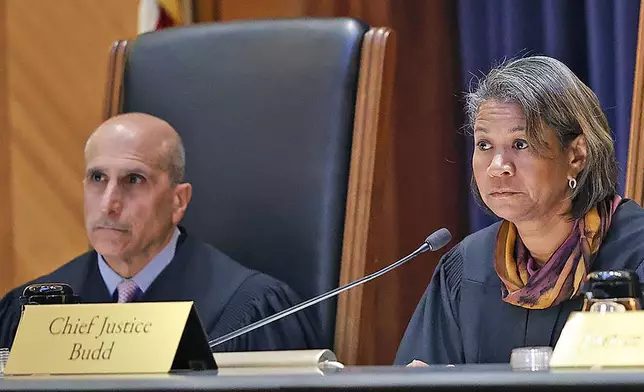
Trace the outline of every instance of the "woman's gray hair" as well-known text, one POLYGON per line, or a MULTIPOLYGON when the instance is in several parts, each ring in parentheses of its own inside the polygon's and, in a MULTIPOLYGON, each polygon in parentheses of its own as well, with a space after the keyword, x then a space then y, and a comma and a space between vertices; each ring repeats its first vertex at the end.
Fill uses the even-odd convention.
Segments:
MULTIPOLYGON (((474 130, 474 123, 480 106, 487 101, 495 101, 503 103, 516 103, 521 107, 526 118, 526 132, 528 141, 536 150, 539 155, 546 156, 554 146, 548 146, 546 139, 547 127, 554 129, 561 149, 567 148, 576 137, 583 134, 587 145, 587 159, 585 167, 576 178, 577 186, 572 192, 572 218, 577 219, 582 217, 599 202, 617 193, 617 166, 610 127, 596 95, 563 63, 553 58, 542 56, 534 56, 518 59, 501 65, 491 70, 478 84, 475 90, 466 95, 466 113, 470 128, 474 130)), ((472 190, 476 199, 483 208, 490 212, 483 202, 473 176, 472 179, 472 190)))

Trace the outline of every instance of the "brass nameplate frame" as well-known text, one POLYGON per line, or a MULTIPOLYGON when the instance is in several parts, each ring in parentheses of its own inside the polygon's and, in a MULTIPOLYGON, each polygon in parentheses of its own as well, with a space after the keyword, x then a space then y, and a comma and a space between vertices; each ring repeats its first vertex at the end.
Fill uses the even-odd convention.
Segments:
POLYGON ((553 352, 550 364, 551 368, 634 367, 644 367, 644 311, 628 311, 624 312, 597 313, 593 312, 573 312, 567 321, 553 352))
POLYGON ((47 305, 27 305, 21 318, 4 375, 54 374, 166 373, 172 370, 190 370, 217 369, 216 363, 209 347, 207 338, 192 302, 160 302, 154 303, 47 305))

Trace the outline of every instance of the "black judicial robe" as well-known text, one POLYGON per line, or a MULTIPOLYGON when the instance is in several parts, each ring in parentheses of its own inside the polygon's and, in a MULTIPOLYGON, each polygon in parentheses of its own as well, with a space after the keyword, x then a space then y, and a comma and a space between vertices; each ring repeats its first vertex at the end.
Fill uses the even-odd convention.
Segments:
MULTIPOLYGON (((540 310, 529 310, 503 302, 501 298, 501 282, 494 269, 493 262, 495 244, 500 223, 496 223, 467 237, 443 256, 426 291, 419 303, 403 337, 395 359, 396 365, 405 365, 415 359, 431 364, 496 363, 509 363, 512 348, 531 346, 554 346, 570 313, 581 309, 583 299, 578 297, 551 308, 540 310)), ((636 271, 640 279, 644 281, 644 210, 631 200, 623 200, 615 213, 607 235, 593 263, 592 270, 627 269, 636 271)))
MULTIPOLYGON (((139 300, 143 302, 176 301, 193 301, 208 337, 213 339, 301 302, 295 293, 285 284, 269 276, 244 267, 213 247, 189 237, 182 228, 173 260, 168 265, 158 276, 139 300)), ((321 348, 319 326, 307 312, 298 312, 215 347, 212 351, 253 351, 321 348)), ((100 303, 115 302, 109 292, 99 271, 96 251, 91 251, 74 259, 50 274, 28 283, 60 282, 70 284, 76 294, 80 295, 84 303, 100 303)), ((11 347, 21 312, 18 298, 26 285, 12 290, 0 302, 0 347, 11 347)))

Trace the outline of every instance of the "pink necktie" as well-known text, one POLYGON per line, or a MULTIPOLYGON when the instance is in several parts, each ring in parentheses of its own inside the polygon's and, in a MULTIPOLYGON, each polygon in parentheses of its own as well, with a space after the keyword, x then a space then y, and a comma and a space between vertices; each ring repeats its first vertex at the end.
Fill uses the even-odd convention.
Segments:
POLYGON ((118 294, 118 303, 122 303, 131 302, 136 296, 139 289, 136 283, 132 280, 124 280, 119 283, 117 288, 118 294))

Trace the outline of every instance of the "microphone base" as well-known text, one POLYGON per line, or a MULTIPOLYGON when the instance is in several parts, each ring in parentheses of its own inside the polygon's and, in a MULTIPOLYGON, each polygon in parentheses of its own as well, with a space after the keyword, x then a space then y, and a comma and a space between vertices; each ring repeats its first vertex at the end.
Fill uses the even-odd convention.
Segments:
POLYGON ((581 310, 585 312, 591 311, 591 312, 614 311, 638 311, 642 309, 640 301, 634 298, 609 298, 605 299, 586 299, 581 310))
POLYGON ((325 349, 318 349, 316 350, 287 350, 265 351, 233 352, 220 352, 212 353, 214 357, 219 369, 244 368, 312 368, 317 369, 342 368, 345 366, 338 361, 336 356, 331 350, 325 349))

